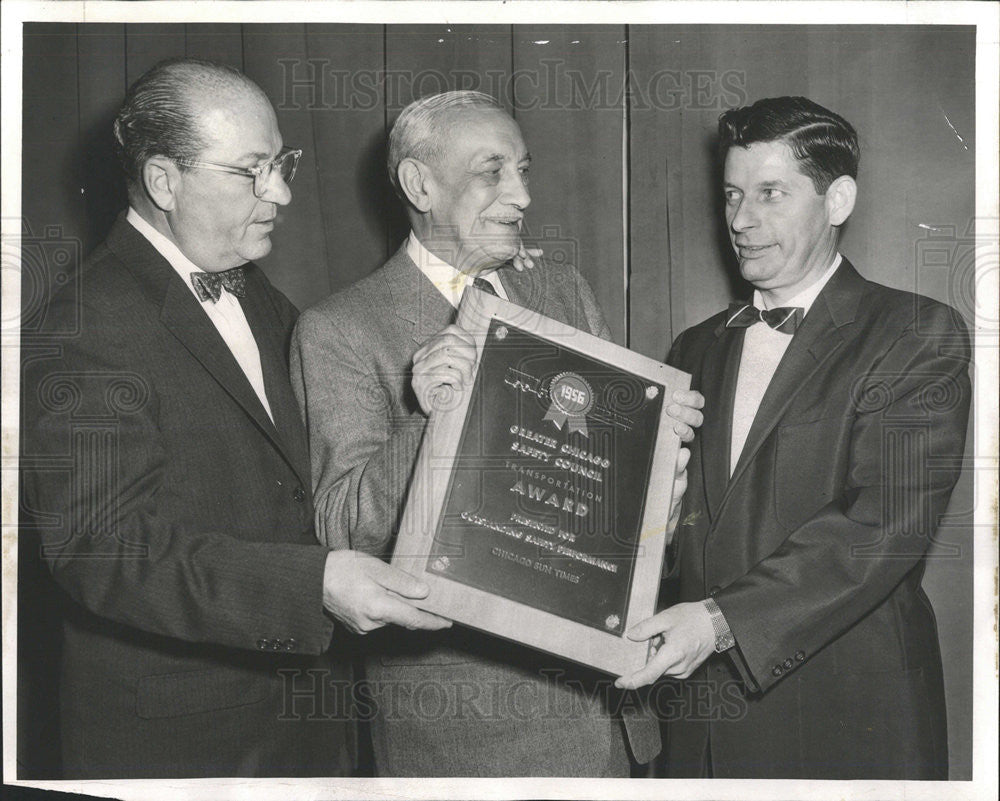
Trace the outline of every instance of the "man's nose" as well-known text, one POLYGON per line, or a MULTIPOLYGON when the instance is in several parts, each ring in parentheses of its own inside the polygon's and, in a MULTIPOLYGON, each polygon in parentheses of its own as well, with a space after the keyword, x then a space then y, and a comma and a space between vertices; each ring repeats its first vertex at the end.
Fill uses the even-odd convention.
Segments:
POLYGON ((531 197, 523 177, 519 171, 506 180, 503 189, 501 200, 522 210, 528 207, 531 201, 531 197))
POLYGON ((288 184, 277 169, 273 169, 267 179, 264 192, 260 199, 267 202, 272 202, 278 205, 286 205, 291 202, 292 194, 288 184))
POLYGON ((744 231, 754 227, 758 224, 758 217, 751 201, 744 197, 739 203, 735 210, 731 212, 730 225, 733 231, 738 232, 744 231))

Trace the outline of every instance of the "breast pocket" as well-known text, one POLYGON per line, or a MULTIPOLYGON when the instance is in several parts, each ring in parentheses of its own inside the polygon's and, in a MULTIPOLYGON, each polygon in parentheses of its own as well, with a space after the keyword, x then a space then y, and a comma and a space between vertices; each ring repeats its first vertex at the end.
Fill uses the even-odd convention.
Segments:
POLYGON ((846 441, 849 431, 850 420, 842 416, 831 416, 808 421, 790 423, 778 427, 774 477, 775 516, 779 524, 788 531, 797 528, 833 499, 843 485, 845 466, 846 441))

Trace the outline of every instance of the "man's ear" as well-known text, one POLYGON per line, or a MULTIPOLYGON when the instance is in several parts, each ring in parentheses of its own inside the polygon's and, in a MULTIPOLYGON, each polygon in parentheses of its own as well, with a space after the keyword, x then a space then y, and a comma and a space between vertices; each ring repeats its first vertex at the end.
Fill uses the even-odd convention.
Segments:
POLYGON ((145 162, 141 170, 141 182, 146 194, 159 209, 165 212, 173 211, 176 206, 176 197, 181 181, 181 174, 179 169, 173 161, 164 157, 154 156, 145 162))
POLYGON ((846 221, 854 209, 857 193, 857 188, 855 180, 849 176, 843 175, 834 180, 827 189, 825 196, 826 210, 832 226, 840 226, 846 221))
POLYGON ((401 161, 397 169, 397 179, 400 187, 408 200, 417 211, 425 213, 431 209, 431 199, 428 184, 431 180, 429 168, 424 163, 412 158, 406 158, 401 161))

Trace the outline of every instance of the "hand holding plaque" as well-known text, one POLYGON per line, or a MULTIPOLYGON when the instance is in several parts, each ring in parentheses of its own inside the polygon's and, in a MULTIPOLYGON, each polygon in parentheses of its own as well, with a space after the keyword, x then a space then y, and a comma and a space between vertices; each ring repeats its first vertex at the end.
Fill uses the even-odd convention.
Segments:
POLYGON ((468 332, 456 325, 451 325, 434 336, 418 349, 413 358, 413 388, 422 410, 429 416, 435 408, 445 409, 449 407, 452 394, 471 386, 477 354, 475 341, 468 332))
MULTIPOLYGON (((474 339, 479 356, 472 385, 444 409, 435 409, 422 445, 392 562, 428 583, 432 592, 417 605, 453 620, 619 675, 643 666, 649 645, 625 638, 626 629, 653 614, 658 589, 680 441, 667 410, 677 389, 687 389, 689 375, 500 299, 472 290, 464 297, 458 322, 474 339)), ((446 348, 438 343, 417 356, 439 368, 447 366, 446 348)))

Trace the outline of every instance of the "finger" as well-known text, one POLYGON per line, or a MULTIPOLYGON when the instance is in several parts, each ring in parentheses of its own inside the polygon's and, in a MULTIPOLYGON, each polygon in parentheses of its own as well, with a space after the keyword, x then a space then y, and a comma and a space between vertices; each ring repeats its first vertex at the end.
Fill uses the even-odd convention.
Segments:
POLYGON ((414 353, 413 359, 414 365, 428 361, 440 355, 448 352, 449 348, 460 348, 460 341, 454 337, 447 337, 437 336, 426 343, 414 353))
POLYGON ((408 629, 437 630, 451 627, 451 621, 434 614, 418 609, 399 599, 387 595, 381 608, 379 619, 382 624, 391 624, 401 626, 408 629))
POLYGON ((675 420, 697 428, 702 425, 704 417, 702 412, 698 410, 684 405, 672 403, 667 406, 667 413, 675 420))
POLYGON ((466 386, 471 385, 471 371, 467 370, 464 371, 458 367, 447 366, 439 367, 432 372, 414 377, 414 389, 418 396, 426 396, 438 391, 453 392, 462 392, 466 386))
POLYGON ((691 451, 686 448, 680 448, 678 452, 678 456, 675 474, 678 477, 685 473, 691 456, 691 451))
POLYGON ((665 611, 644 620, 632 627, 626 634, 629 639, 635 641, 640 641, 647 640, 656 635, 665 634, 669 626, 669 617, 665 616, 665 611))
POLYGON ((413 373, 427 373, 448 366, 455 366, 468 373, 470 377, 476 362, 477 354, 476 348, 457 342, 453 345, 436 348, 414 359, 413 368, 413 373))
POLYGON ((471 381, 475 365, 474 358, 467 352, 442 351, 433 353, 428 356, 419 363, 414 363, 413 372, 414 380, 435 382, 454 372, 460 373, 463 381, 471 381))
POLYGON ((676 475, 673 490, 673 501, 675 505, 679 505, 680 500, 686 491, 687 487, 687 476, 686 471, 676 475))
POLYGON ((426 342, 414 353, 413 360, 415 362, 426 357, 430 353, 449 347, 459 348, 467 346, 475 349, 476 345, 475 340, 469 332, 457 325, 452 324, 439 332, 426 342))
POLYGON ((396 593, 404 598, 421 599, 426 597, 429 593, 430 589, 427 584, 411 575, 376 558, 372 557, 372 563, 366 567, 368 576, 376 583, 386 590, 396 593))
POLYGON ((635 689, 652 683, 664 674, 673 675, 669 672, 675 669, 675 659, 673 654, 662 648, 643 668, 630 674, 617 678, 614 686, 624 689, 635 689))
POLYGON ((687 443, 693 441, 695 435, 694 433, 694 429, 683 423, 675 422, 673 428, 674 432, 678 435, 682 443, 687 443))
POLYGON ((470 347, 475 348, 475 340, 471 333, 470 333, 460 326, 456 324, 451 324, 440 332, 440 335, 449 339, 456 339, 461 343, 470 347))
POLYGON ((672 394, 672 400, 679 405, 691 407, 695 409, 702 409, 705 404, 704 396, 699 392, 695 390, 675 390, 672 394))
POLYGON ((520 245, 517 253, 512 260, 512 264, 517 272, 522 272, 529 266, 533 266, 530 259, 522 243, 520 245))

